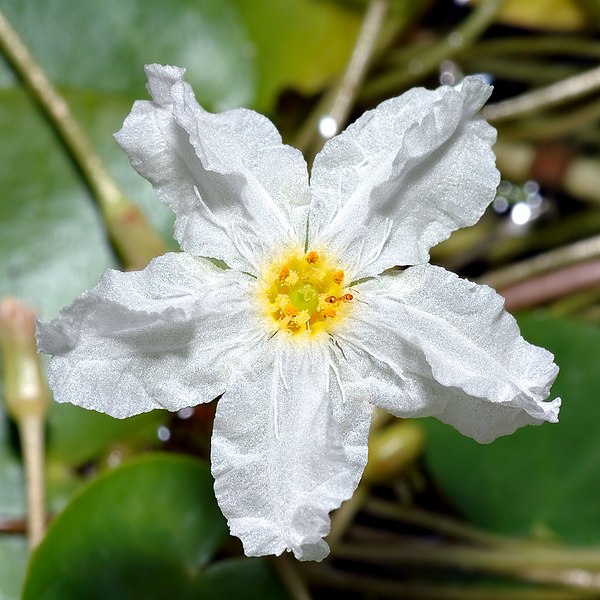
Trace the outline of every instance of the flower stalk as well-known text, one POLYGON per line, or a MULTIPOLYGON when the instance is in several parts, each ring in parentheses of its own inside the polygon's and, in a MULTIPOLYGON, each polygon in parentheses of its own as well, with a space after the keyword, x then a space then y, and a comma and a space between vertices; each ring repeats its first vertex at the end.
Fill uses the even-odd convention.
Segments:
POLYGON ((25 466, 28 510, 27 517, 28 542, 31 549, 35 548, 43 537, 45 526, 44 442, 44 424, 49 405, 48 389, 43 376, 41 362, 35 346, 35 316, 32 310, 15 300, 8 298, 0 302, 0 340, 2 348, 4 383, 4 396, 7 413, 17 422, 25 466))

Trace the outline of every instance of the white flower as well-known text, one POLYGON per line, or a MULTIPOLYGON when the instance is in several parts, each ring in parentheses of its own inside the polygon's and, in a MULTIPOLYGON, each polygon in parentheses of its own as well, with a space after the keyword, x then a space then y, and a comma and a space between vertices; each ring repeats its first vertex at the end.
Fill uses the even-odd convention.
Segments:
POLYGON ((117 138, 137 171, 151 182, 161 200, 176 213, 175 236, 184 252, 165 254, 140 272, 107 271, 95 288, 79 297, 53 321, 39 326, 39 349, 53 355, 49 376, 55 398, 122 418, 161 407, 173 411, 219 397, 212 441, 212 465, 217 499, 233 533, 242 539, 247 555, 277 554, 289 549, 301 560, 320 560, 328 554, 329 512, 354 493, 367 459, 367 442, 372 405, 379 406, 402 418, 432 415, 483 443, 525 425, 557 420, 560 400, 544 403, 557 372, 550 353, 524 341, 513 318, 503 310, 503 300, 489 287, 475 285, 427 262, 429 249, 460 227, 476 223, 493 197, 499 179, 491 149, 496 133, 477 113, 492 90, 476 78, 465 78, 461 92, 445 86, 433 91, 416 88, 369 111, 340 135, 328 141, 315 160, 310 185, 301 152, 284 145, 268 119, 244 108, 214 115, 199 107, 181 68, 153 65, 146 67, 153 102, 137 101, 117 138), (397 265, 413 265, 402 271, 385 271, 397 265))

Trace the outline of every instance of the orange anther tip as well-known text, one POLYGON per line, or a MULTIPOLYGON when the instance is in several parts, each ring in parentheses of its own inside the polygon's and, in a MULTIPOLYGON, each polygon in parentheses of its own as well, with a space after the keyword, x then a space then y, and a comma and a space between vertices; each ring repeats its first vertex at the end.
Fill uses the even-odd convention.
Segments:
POLYGON ((281 270, 278 277, 279 280, 284 280, 289 276, 290 272, 290 270, 288 266, 284 266, 281 270))
POLYGON ((341 284, 344 278, 344 272, 343 270, 339 270, 334 273, 332 278, 335 283, 339 285, 340 284, 341 284))
POLYGON ((336 316, 336 311, 332 308, 327 308, 321 312, 323 318, 332 318, 336 316))
POLYGON ((299 312, 297 308, 290 304, 289 304, 285 307, 284 311, 287 316, 292 317, 297 316, 299 312))
POLYGON ((306 254, 306 261, 310 264, 315 264, 319 259, 319 254, 315 251, 311 251, 306 254))

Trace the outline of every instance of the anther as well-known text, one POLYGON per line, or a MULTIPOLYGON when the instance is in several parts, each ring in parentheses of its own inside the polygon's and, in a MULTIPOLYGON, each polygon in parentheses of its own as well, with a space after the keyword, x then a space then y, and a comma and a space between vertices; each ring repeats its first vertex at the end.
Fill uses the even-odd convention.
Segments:
POLYGON ((290 274, 290 270, 288 266, 287 265, 283 267, 282 268, 279 274, 278 279, 281 281, 285 280, 290 274))
POLYGON ((336 311, 332 308, 326 308, 321 312, 321 316, 324 318, 332 318, 336 316, 336 311))
POLYGON ((315 251, 311 251, 306 254, 306 261, 310 264, 315 264, 318 262, 319 258, 319 254, 315 251))
POLYGON ((285 314, 290 317, 294 317, 298 315, 299 313, 298 309, 291 304, 289 304, 285 307, 284 312, 285 314))
POLYGON ((333 274, 332 278, 334 282, 335 283, 339 285, 341 284, 344 278, 344 271, 342 270, 338 270, 333 274))

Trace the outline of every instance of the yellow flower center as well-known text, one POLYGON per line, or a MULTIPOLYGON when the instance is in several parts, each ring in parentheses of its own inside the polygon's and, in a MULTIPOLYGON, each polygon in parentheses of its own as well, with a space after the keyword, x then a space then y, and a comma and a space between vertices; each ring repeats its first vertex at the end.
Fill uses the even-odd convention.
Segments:
POLYGON ((293 334, 312 335, 326 331, 348 311, 353 295, 344 289, 345 278, 343 270, 339 269, 324 253, 312 250, 306 253, 299 250, 291 250, 276 259, 264 271, 259 280, 259 294, 268 318, 274 322, 277 328, 293 334))

